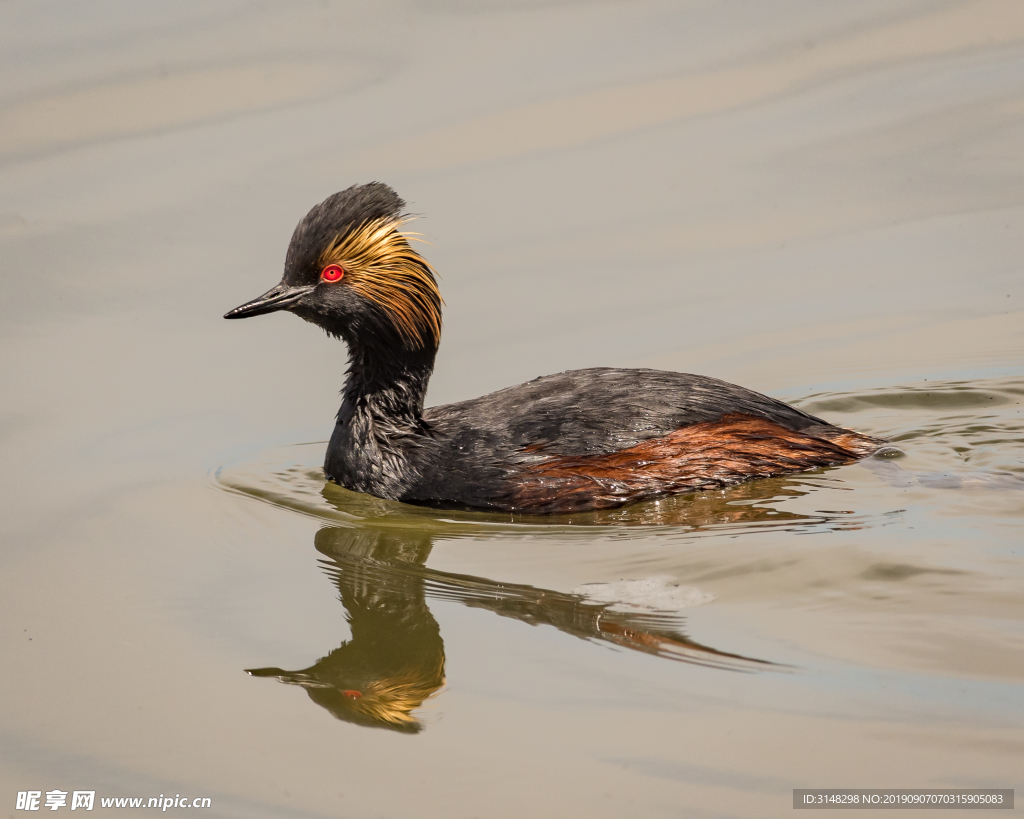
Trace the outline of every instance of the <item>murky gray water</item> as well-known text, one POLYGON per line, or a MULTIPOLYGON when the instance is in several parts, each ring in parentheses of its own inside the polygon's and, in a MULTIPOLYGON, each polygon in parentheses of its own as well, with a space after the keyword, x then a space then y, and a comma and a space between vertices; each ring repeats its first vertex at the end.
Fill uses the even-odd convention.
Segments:
POLYGON ((139 4, 8 3, 0 7, 0 340, 3 532, 0 801, 12 815, 18 790, 97 790, 97 796, 211 796, 214 816, 765 816, 789 814, 793 787, 1024 787, 1024 164, 1024 7, 1012 0, 831 3, 787 2, 139 4), (416 211, 446 298, 445 335, 428 403, 457 401, 560 369, 602 365, 657 367, 713 375, 789 400, 835 423, 894 440, 904 456, 570 518, 535 519, 410 508, 326 486, 318 469, 344 372, 344 348, 289 315, 229 325, 219 315, 277 280, 291 228, 308 207, 338 189, 377 178, 392 184, 416 211))

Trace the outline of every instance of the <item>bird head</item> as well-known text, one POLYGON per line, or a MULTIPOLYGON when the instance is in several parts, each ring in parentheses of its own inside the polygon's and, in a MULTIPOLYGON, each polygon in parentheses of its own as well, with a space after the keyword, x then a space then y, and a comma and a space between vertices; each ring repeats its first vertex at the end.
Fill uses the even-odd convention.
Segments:
POLYGON ((442 302, 432 268, 399 229, 410 219, 403 212, 406 203, 386 184, 377 182, 350 187, 317 204, 298 224, 289 243, 282 281, 261 296, 226 313, 225 319, 245 318, 280 310, 290 311, 352 345, 402 347, 411 350, 436 350, 440 338, 442 302))

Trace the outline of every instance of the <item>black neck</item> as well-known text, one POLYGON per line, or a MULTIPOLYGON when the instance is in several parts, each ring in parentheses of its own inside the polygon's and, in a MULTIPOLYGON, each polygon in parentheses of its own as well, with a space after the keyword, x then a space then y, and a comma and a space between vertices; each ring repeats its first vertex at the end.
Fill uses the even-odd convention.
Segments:
POLYGON ((350 363, 342 402, 325 460, 325 473, 328 478, 348 488, 386 498, 399 499, 417 472, 414 460, 423 450, 423 444, 431 437, 429 428, 423 419, 423 404, 436 353, 436 345, 421 349, 411 349, 394 335, 389 338, 378 333, 368 333, 340 333, 348 342, 350 363))
POLYGON ((409 430, 423 429, 422 412, 428 384, 434 366, 437 348, 409 349, 402 345, 372 346, 354 340, 349 342, 350 364, 338 420, 342 423, 356 415, 368 416, 373 425, 409 430))

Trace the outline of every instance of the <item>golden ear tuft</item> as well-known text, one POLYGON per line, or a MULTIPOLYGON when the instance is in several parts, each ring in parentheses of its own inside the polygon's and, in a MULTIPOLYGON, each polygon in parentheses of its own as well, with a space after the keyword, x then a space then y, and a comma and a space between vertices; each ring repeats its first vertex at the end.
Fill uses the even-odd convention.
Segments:
POLYGON ((375 680, 364 687, 362 697, 352 702, 352 708, 379 722, 395 726, 421 726, 412 711, 422 706, 425 701, 437 694, 445 682, 442 655, 441 661, 432 667, 409 669, 390 678, 375 680))
POLYGON ((427 261, 411 247, 406 236, 399 232, 400 227, 410 221, 410 217, 372 219, 334 240, 321 255, 319 262, 321 268, 333 264, 344 267, 348 286, 381 308, 390 319, 402 340, 413 348, 436 347, 440 339, 442 301, 433 270, 427 261))

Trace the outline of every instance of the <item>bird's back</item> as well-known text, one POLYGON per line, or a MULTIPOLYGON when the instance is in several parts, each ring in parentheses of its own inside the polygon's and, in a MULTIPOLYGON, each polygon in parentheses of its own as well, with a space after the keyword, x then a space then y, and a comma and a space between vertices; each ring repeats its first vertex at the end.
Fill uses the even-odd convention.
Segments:
POLYGON ((418 478, 401 499, 413 502, 461 505, 524 512, 572 511, 615 506, 646 497, 724 485, 744 479, 846 462, 877 448, 879 442, 838 428, 786 404, 750 390, 707 377, 646 369, 594 368, 546 376, 472 400, 428 409, 423 416, 433 433, 433 442, 423 449, 418 478))

